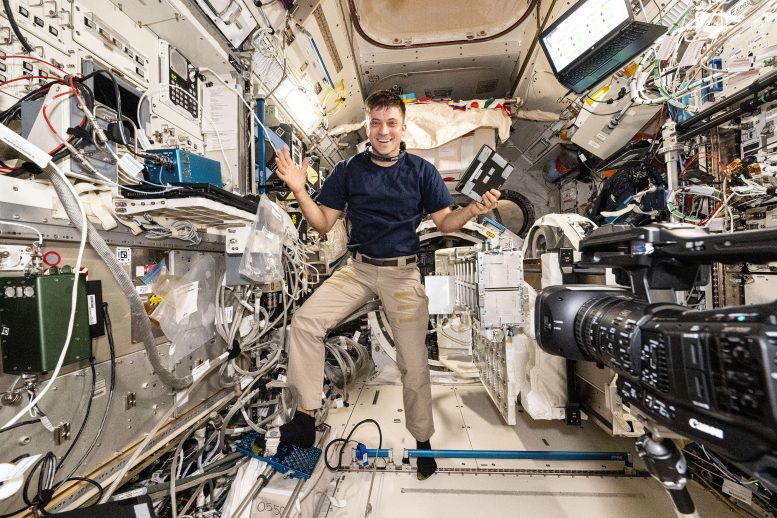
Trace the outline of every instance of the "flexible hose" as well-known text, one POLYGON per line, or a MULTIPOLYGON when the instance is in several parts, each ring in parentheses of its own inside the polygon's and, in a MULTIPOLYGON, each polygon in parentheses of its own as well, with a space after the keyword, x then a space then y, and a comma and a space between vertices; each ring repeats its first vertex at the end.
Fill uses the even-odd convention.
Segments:
MULTIPOLYGON (((142 339, 148 359, 153 368, 154 372, 165 385, 174 390, 181 390, 190 386, 193 380, 191 375, 178 378, 164 367, 157 351, 152 329, 142 302, 131 280, 106 243, 90 222, 87 221, 87 238, 90 244, 104 262, 121 290, 127 298, 131 309, 131 313, 143 317, 137 319, 140 324, 142 339)), ((49 178, 68 216, 75 227, 80 231, 81 221, 74 196, 67 188, 65 179, 57 175, 50 175, 49 178)))

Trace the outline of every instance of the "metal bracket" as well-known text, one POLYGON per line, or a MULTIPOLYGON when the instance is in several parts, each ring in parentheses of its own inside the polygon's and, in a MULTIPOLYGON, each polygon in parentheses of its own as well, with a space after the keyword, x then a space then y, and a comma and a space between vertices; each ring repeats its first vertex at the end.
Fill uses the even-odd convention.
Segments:
POLYGON ((70 424, 62 422, 53 430, 54 437, 54 441, 56 445, 61 445, 62 443, 70 438, 70 424))

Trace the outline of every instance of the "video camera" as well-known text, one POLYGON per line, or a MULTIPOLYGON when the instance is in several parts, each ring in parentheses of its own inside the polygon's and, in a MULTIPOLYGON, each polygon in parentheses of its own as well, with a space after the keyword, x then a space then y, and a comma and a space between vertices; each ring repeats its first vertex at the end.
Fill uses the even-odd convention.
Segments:
MULTIPOLYGON (((613 268, 620 282, 632 289, 593 285, 555 286, 542 290, 536 299, 535 328, 538 344, 547 353, 574 360, 586 360, 610 367, 618 374, 617 391, 623 402, 651 421, 709 447, 759 479, 772 490, 777 490, 777 303, 696 311, 676 303, 676 291, 687 291, 707 283, 711 263, 763 263, 777 259, 777 229, 739 232, 731 234, 711 234, 705 229, 683 225, 657 224, 638 228, 616 225, 598 228, 581 242, 582 259, 577 265, 582 268, 613 268)), ((656 475, 649 463, 648 468, 672 492, 672 485, 656 475)))

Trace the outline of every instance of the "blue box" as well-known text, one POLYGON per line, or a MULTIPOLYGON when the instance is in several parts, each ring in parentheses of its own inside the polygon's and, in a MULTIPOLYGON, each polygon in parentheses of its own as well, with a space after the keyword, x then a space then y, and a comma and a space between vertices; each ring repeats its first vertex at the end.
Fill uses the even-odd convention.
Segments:
MULTIPOLYGON (((725 89, 724 88, 723 78, 718 78, 714 79, 710 78, 705 78, 705 84, 701 91, 701 98, 702 102, 710 101, 711 94, 721 92, 725 89)), ((722 58, 716 57, 708 62, 708 69, 722 70, 723 66, 722 58)))
POLYGON ((174 183, 208 183, 221 188, 223 187, 221 176, 221 165, 219 161, 213 160, 180 148, 166 149, 146 150, 147 154, 157 155, 166 160, 164 164, 157 163, 149 159, 145 159, 145 166, 148 173, 148 181, 159 184, 174 183))

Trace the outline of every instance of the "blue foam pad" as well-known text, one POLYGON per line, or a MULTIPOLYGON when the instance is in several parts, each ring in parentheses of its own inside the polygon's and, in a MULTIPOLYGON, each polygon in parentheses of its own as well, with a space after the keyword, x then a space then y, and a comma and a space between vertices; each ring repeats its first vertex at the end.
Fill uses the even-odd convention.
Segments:
POLYGON ((279 446, 275 455, 266 457, 254 453, 252 449, 252 443, 258 434, 255 432, 250 432, 243 437, 237 447, 237 451, 247 456, 252 457, 267 463, 274 468, 280 473, 289 473, 292 478, 296 478, 309 479, 322 453, 321 449, 315 447, 307 448, 302 448, 282 443, 279 446))

